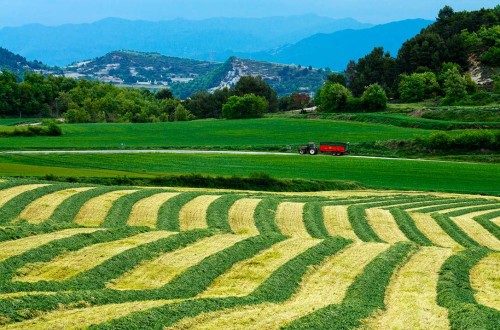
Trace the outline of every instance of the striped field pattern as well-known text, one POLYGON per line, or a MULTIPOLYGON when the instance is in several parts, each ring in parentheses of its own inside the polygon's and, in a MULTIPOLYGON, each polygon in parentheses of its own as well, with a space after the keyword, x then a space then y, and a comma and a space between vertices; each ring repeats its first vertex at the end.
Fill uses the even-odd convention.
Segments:
POLYGON ((495 197, 409 192, 357 191, 306 193, 275 193, 165 188, 96 187, 17 180, 0 190, 0 213, 3 217, 0 232, 0 328, 13 329, 226 329, 437 329, 500 329, 500 199, 495 197))

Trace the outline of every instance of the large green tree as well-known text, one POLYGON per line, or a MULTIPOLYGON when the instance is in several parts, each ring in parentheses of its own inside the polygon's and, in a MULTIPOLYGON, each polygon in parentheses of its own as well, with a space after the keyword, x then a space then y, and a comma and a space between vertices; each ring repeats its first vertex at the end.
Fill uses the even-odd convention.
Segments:
POLYGON ((278 111, 278 100, 277 93, 263 80, 261 76, 242 76, 235 86, 233 91, 235 95, 240 96, 247 94, 252 94, 264 97, 268 103, 267 112, 274 112, 278 111))
POLYGON ((264 113, 268 107, 268 102, 264 97, 251 94, 247 94, 242 96, 231 96, 228 100, 223 106, 222 110, 224 118, 229 119, 239 119, 258 118, 262 117, 264 113))

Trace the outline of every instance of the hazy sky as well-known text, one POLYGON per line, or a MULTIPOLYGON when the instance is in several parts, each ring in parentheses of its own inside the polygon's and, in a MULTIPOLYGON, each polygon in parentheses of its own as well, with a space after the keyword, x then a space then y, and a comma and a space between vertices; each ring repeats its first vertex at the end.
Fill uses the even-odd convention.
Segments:
POLYGON ((380 23, 410 18, 419 18, 434 19, 440 8, 447 4, 452 6, 456 10, 472 10, 484 7, 491 8, 498 4, 498 0, 451 0, 445 1, 435 0, 288 0, 0 0, 0 27, 9 26, 17 26, 32 23, 41 23, 47 25, 58 25, 68 23, 76 23, 93 22, 106 17, 117 17, 129 19, 156 20, 165 20, 179 17, 193 19, 200 19, 214 17, 257 17, 282 16, 312 13, 335 18, 351 17, 363 22, 380 23))

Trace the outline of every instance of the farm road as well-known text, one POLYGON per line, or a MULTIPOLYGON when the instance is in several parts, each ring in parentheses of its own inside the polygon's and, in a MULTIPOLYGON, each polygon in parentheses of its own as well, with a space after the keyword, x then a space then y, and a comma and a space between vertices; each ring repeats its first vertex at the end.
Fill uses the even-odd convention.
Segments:
MULTIPOLYGON (((308 157, 308 155, 300 155, 297 153, 271 152, 248 151, 202 150, 178 150, 147 149, 143 150, 47 150, 25 151, 27 150, 19 151, 10 151, 0 152, 0 154, 29 155, 66 154, 144 154, 148 153, 171 154, 216 154, 239 155, 266 155, 289 156, 297 156, 308 157)), ((367 159, 396 160, 406 161, 427 162, 452 163, 468 163, 472 164, 474 162, 447 161, 441 160, 421 159, 399 158, 368 156, 341 156, 343 157, 367 159)), ((326 154, 322 156, 331 156, 326 154)))

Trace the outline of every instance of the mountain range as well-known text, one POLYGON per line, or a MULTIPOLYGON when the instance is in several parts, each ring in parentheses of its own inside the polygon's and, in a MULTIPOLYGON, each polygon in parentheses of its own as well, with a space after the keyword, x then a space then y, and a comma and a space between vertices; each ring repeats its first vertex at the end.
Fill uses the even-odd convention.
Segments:
POLYGON ((179 19, 158 22, 138 21, 110 18, 88 24, 68 24, 55 27, 51 27, 35 24, 18 27, 6 27, 0 30, 0 46, 8 49, 29 59, 37 59, 49 65, 64 66, 77 61, 94 58, 115 50, 124 49, 131 49, 143 52, 158 52, 165 55, 202 60, 223 61, 238 52, 251 53, 274 49, 287 44, 292 44, 317 33, 330 33, 345 29, 362 29, 372 26, 349 18, 343 19, 334 19, 312 15, 298 16, 259 18, 215 18, 197 21, 193 20, 179 19))

